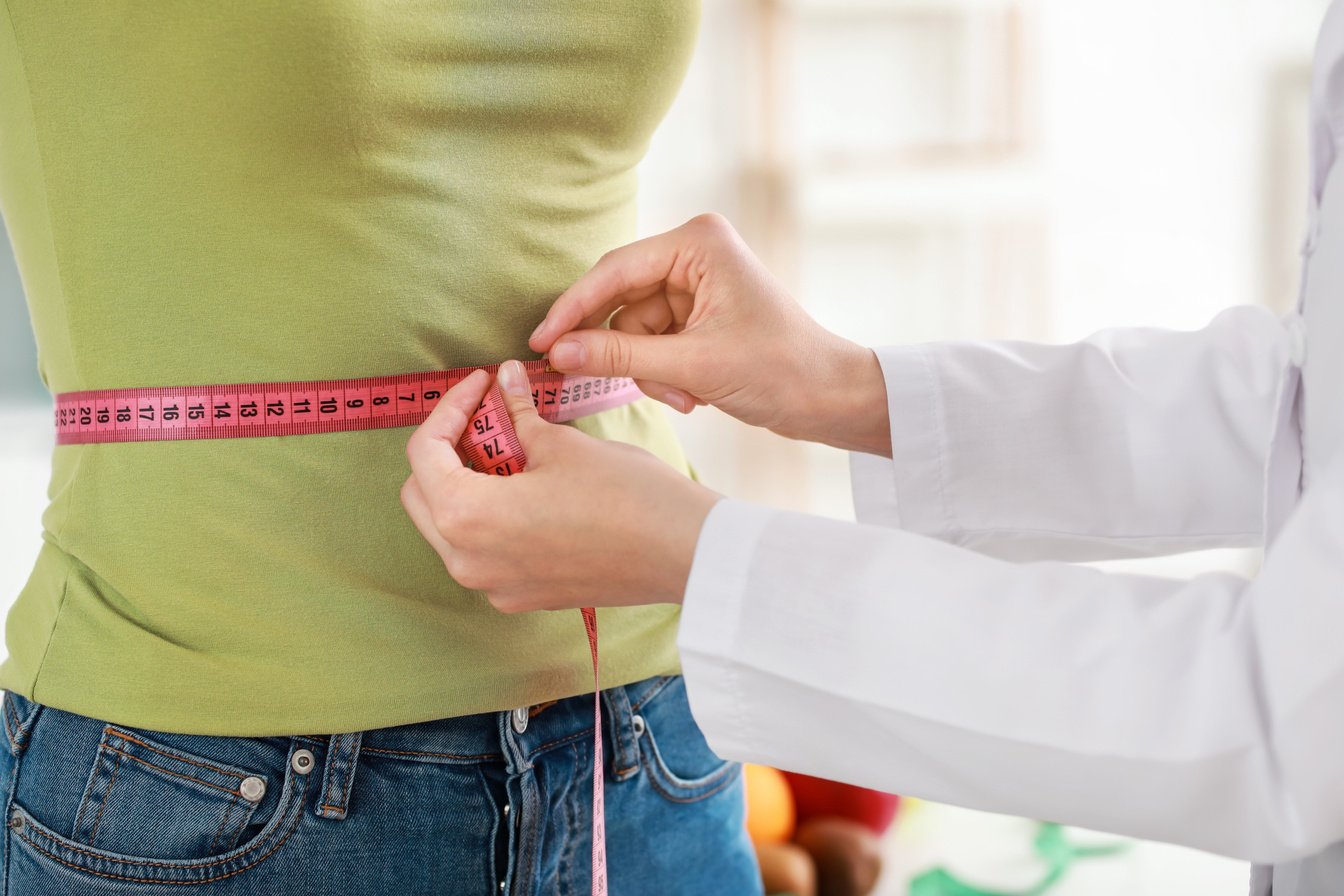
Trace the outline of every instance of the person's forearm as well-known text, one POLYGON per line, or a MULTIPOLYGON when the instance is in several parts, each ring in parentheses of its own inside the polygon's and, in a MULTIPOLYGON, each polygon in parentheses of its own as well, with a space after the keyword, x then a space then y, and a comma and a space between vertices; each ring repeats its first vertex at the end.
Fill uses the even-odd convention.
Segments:
POLYGON ((1041 817, 1268 861, 1310 853, 1344 836, 1344 812, 1334 797, 1343 781, 1344 718, 1334 709, 1344 667, 1329 641, 1343 613, 1336 596, 1344 521, 1337 497, 1342 476, 1332 476, 1303 504, 1252 584, 1218 573, 1187 582, 1121 575, 1060 563, 1009 564, 908 533, 788 513, 730 500, 716 504, 702 531, 681 617, 679 644, 693 713, 718 754, 978 809, 1041 817), (854 763, 854 755, 881 756, 880 762, 854 763))
POLYGON ((876 355, 872 350, 849 342, 836 351, 801 393, 805 398, 806 413, 800 415, 816 426, 806 434, 807 439, 843 449, 888 457, 892 456, 891 433, 885 379, 876 355))

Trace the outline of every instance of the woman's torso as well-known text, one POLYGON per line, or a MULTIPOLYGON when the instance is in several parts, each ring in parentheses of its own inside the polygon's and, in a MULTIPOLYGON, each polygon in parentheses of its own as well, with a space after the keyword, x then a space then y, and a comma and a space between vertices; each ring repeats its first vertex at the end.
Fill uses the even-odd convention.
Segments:
MULTIPOLYGON (((0 22, 0 198, 32 311, 42 374, 52 392, 141 386, 347 378, 446 368, 526 356, 526 338, 552 299, 603 252, 633 237, 636 162, 674 95, 688 59, 698 14, 694 0, 512 4, 367 0, 250 0, 222 5, 8 0, 9 21, 0 22)), ((257 734, 354 730, 539 702, 583 691, 586 644, 577 613, 503 617, 451 581, 399 506, 408 429, 277 438, 56 448, 42 554, 6 625, 10 657, 0 669, 0 685, 57 707, 127 724, 198 733, 257 734)), ((620 684, 674 669, 674 613, 660 608, 611 612, 602 618, 605 683, 620 684)), ((582 423, 595 434, 637 442, 684 466, 665 421, 643 404, 582 423)))

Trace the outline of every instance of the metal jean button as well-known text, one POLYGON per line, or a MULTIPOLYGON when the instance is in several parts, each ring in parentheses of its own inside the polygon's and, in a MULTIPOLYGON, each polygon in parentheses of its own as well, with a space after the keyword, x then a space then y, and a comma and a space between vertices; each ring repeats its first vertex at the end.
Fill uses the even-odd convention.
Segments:
POLYGON ((291 759, 291 767, 297 773, 302 775, 310 772, 313 768, 315 764, 315 758, 313 753, 307 749, 300 749, 295 751, 291 759))
POLYGON ((265 782, 262 778, 254 776, 250 776, 243 779, 239 786, 239 792, 242 797, 249 802, 256 802, 261 800, 264 795, 266 790, 266 786, 265 782))
POLYGON ((511 714, 511 719, 513 730, 518 734, 522 734, 527 730, 529 719, 529 711, 528 707, 520 707, 513 710, 511 714))
POLYGON ((632 727, 633 733, 636 739, 640 737, 645 733, 646 727, 645 721, 641 715, 635 714, 632 718, 632 727))

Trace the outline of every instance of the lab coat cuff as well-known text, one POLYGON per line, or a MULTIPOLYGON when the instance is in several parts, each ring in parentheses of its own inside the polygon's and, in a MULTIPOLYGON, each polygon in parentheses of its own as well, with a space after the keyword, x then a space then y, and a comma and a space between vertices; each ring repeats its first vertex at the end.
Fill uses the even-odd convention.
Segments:
POLYGON ((856 452, 850 456, 852 490, 856 516, 860 522, 895 527, 936 537, 949 535, 955 529, 946 500, 947 443, 944 422, 942 390, 935 360, 926 345, 875 349, 886 385, 892 449, 892 459, 856 452))
POLYGON ((702 528, 684 598, 678 640, 684 678, 692 713, 714 751, 723 756, 741 756, 752 752, 736 657, 739 653, 750 575, 758 545, 777 510, 726 498, 715 505, 702 528))

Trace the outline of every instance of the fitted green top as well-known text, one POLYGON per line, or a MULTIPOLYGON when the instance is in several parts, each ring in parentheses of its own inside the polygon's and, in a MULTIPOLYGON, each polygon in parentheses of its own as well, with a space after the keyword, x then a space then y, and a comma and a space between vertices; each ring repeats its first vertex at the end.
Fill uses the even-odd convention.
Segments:
MULTIPOLYGON (((553 299, 603 252, 634 237, 635 166, 676 91, 689 58, 699 13, 694 0, 556 0, 510 3, 493 0, 233 0, 223 3, 122 0, 0 0, 0 206, 15 249, 39 347, 40 371, 50 391, 367 377, 531 357, 525 341, 553 299)), ((528 705, 592 690, 588 648, 578 612, 504 616, 452 581, 399 505, 409 428, 273 438, 56 447, 41 553, 8 618, 0 685, 45 704, 123 724, 192 733, 243 735, 334 733, 528 705)), ((603 685, 676 671, 674 610, 658 607, 600 613, 603 685)), ((645 402, 580 422, 587 432, 643 445, 684 470, 685 462, 665 420, 645 402)))

